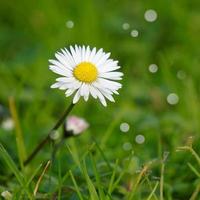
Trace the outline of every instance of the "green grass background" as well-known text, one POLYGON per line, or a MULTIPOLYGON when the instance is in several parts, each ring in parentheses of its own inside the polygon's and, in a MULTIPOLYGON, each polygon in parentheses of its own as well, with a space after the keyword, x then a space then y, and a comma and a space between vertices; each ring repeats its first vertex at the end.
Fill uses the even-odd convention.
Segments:
MULTIPOLYGON (((48 69, 48 59, 54 58, 54 53, 61 48, 76 44, 84 44, 92 47, 103 48, 107 52, 111 52, 113 58, 119 60, 124 75, 122 83, 123 87, 120 91, 120 95, 115 97, 117 103, 108 103, 108 107, 104 108, 101 104, 92 98, 86 103, 82 100, 76 105, 72 113, 85 118, 90 124, 90 128, 80 137, 69 139, 64 147, 60 149, 55 161, 47 172, 40 185, 37 196, 33 197, 32 192, 43 168, 38 172, 29 185, 28 189, 14 178, 5 183, 5 178, 12 171, 7 166, 2 156, 0 156, 0 165, 1 191, 7 190, 11 192, 16 199, 27 199, 31 198, 44 199, 53 199, 57 195, 59 199, 147 199, 153 188, 161 175, 161 160, 164 152, 170 152, 165 164, 164 179, 164 199, 188 200, 200 186, 199 174, 195 174, 188 165, 189 162, 199 173, 199 166, 192 154, 185 152, 176 152, 177 147, 186 145, 189 136, 194 136, 193 146, 197 154, 200 150, 199 134, 200 130, 200 50, 199 46, 200 42, 200 2, 196 0, 163 0, 146 1, 134 0, 71 0, 67 1, 61 0, 31 0, 27 1, 17 0, 0 0, 0 103, 9 110, 8 100, 10 96, 14 97, 27 153, 28 155, 32 150, 45 135, 65 109, 70 104, 72 97, 66 98, 63 91, 49 89, 57 76, 48 69), (157 160, 149 169, 134 192, 134 197, 128 197, 130 191, 128 185, 135 184, 142 166, 157 158, 157 160), (151 23, 145 21, 144 14, 147 9, 155 9, 158 15, 157 21, 151 23), (123 171, 122 177, 113 192, 109 195, 107 194, 113 171, 116 172, 115 181, 123 171), (166 98, 169 93, 176 93, 179 97, 179 104, 172 106, 167 103, 166 98), (122 122, 129 122, 130 128, 129 133, 122 133, 119 128, 122 122), (157 64, 159 68, 156 74, 149 73, 148 66, 153 63, 157 64), (142 145, 135 142, 135 136, 139 134, 145 135, 145 141, 142 145), (122 147, 125 142, 129 142, 133 145, 131 151, 125 151, 122 147), (135 38, 131 37, 130 33, 133 28, 139 30, 139 36, 135 38), (177 78, 177 73, 181 69, 187 76, 181 80, 177 78), (67 28, 66 23, 69 19, 75 23, 72 29, 67 28), (130 24, 130 30, 123 30, 121 25, 126 22, 130 24), (72 180, 73 175, 80 190, 80 196, 72 180), (97 178, 92 166, 93 158, 97 168, 97 178), (70 170, 73 172, 64 181, 60 181, 70 170), (86 167, 81 160, 88 150, 90 155, 84 157, 86 167), (126 162, 129 157, 133 158, 126 168, 126 162), (56 187, 60 188, 58 194, 56 187), (67 146, 71 149, 71 155, 67 146), (23 191, 28 191, 29 195, 23 191)), ((7 131, 0 127, 0 140, 17 166, 19 162, 15 134, 16 130, 7 131)), ((47 145, 22 174, 25 183, 41 163, 51 158, 52 146, 47 145)), ((159 185, 150 199, 160 199, 159 185)), ((198 193, 194 199, 200 199, 200 195, 198 193)))

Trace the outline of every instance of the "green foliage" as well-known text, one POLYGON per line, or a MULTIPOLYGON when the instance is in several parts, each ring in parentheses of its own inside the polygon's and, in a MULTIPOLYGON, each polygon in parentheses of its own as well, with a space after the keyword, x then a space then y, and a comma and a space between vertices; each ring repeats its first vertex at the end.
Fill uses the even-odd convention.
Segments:
POLYGON ((198 200, 200 196, 200 168, 199 164, 200 144, 200 102, 199 85, 200 69, 199 27, 200 16, 199 12, 200 4, 198 0, 159 1, 105 0, 72 0, 66 1, 62 0, 24 1, 19 0, 13 1, 0 0, 0 103, 3 107, 3 111, 0 107, 0 170, 0 192, 9 191, 14 199, 87 199, 116 200, 121 199, 148 200, 169 199, 185 199, 198 200), (106 52, 111 52, 113 58, 118 60, 124 73, 120 95, 115 97, 117 103, 109 103, 107 108, 102 107, 100 103, 91 98, 87 103, 81 100, 73 109, 72 113, 85 118, 90 124, 89 129, 81 136, 67 139, 63 146, 59 148, 50 168, 46 170, 35 196, 34 190, 45 167, 44 163, 52 157, 54 144, 49 144, 45 146, 28 166, 24 167, 22 162, 25 156, 29 155, 33 149, 46 134, 71 101, 71 97, 65 98, 63 91, 49 89, 57 76, 48 70, 48 59, 53 58, 55 51, 72 44, 83 44, 98 48, 103 47, 106 52), (157 20, 152 23, 145 21, 144 14, 147 9, 155 9, 158 15, 157 20), (15 122, 15 130, 6 130, 2 124, 11 114, 15 122), (168 104, 166 99, 169 93, 176 93, 179 97, 179 102, 175 105, 168 104), (119 127, 122 122, 127 122, 130 126, 130 130, 126 133, 122 133, 119 127), (158 71, 154 73, 149 73, 148 66, 153 63, 158 64, 158 71), (145 143, 139 144, 134 140, 137 135, 145 136, 145 143), (16 107, 9 108, 9 97, 14 97, 16 107), (134 29, 138 30, 140 36, 133 38, 129 33, 134 29), (66 23, 69 19, 75 23, 73 28, 67 28, 66 23), (122 27, 123 23, 130 23, 130 28, 126 31, 122 27), (169 152, 168 158, 164 161, 163 157, 164 152, 169 152), (130 148, 125 148, 128 141, 130 148))

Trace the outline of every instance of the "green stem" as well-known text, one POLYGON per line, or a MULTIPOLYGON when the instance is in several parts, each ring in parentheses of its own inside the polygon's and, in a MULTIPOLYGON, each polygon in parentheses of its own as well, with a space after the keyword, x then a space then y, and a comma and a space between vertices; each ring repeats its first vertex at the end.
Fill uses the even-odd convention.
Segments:
POLYGON ((51 138, 50 136, 52 132, 57 130, 61 125, 64 121, 65 119, 68 115, 74 106, 76 104, 71 103, 70 105, 59 119, 55 124, 51 130, 50 130, 48 134, 38 145, 29 156, 24 162, 24 166, 28 165, 38 153, 51 138))

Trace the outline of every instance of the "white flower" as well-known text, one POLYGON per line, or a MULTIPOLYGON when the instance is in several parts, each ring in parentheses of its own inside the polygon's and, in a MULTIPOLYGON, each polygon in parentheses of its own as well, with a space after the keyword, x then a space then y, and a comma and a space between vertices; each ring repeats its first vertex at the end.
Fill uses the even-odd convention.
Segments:
POLYGON ((72 131, 74 135, 78 135, 87 129, 89 126, 88 122, 86 121, 82 118, 80 118, 76 116, 71 116, 67 118, 66 122, 65 127, 67 131, 72 131))
POLYGON ((75 45, 75 47, 70 46, 70 51, 65 48, 55 54, 56 60, 49 60, 50 64, 49 68, 54 72, 62 76, 62 77, 56 79, 57 82, 50 87, 53 88, 58 88, 62 90, 66 90, 65 94, 67 97, 75 93, 73 100, 73 104, 77 103, 81 96, 87 101, 90 95, 96 99, 98 98, 104 106, 107 106, 105 98, 113 102, 114 102, 113 94, 118 94, 118 90, 123 86, 115 80, 122 80, 123 73, 115 71, 121 67, 118 65, 118 61, 113 61, 115 60, 109 58, 111 53, 106 53, 101 49, 97 51, 96 48, 90 49, 89 45, 88 47, 82 46, 82 47, 75 45))

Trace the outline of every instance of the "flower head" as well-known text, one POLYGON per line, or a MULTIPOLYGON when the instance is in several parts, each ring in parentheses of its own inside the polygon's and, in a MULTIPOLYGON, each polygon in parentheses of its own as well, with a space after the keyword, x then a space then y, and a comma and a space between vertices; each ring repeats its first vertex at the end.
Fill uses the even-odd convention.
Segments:
POLYGON ((75 93, 73 100, 74 105, 82 96, 86 102, 90 95, 96 99, 98 98, 103 105, 107 106, 105 98, 113 102, 114 102, 113 94, 118 94, 118 90, 123 86, 115 80, 122 80, 123 73, 115 71, 121 67, 118 65, 118 61, 113 61, 115 60, 109 58, 111 53, 106 53, 101 49, 97 51, 96 48, 90 49, 89 45, 88 47, 82 46, 82 47, 75 45, 75 47, 70 46, 70 49, 61 49, 61 52, 56 52, 55 56, 57 60, 49 60, 50 64, 50 69, 57 74, 61 75, 62 77, 56 79, 56 83, 51 86, 51 88, 58 88, 62 90, 66 90, 65 94, 67 97, 75 93))
POLYGON ((68 132, 72 132, 73 135, 78 135, 84 131, 89 127, 89 125, 87 121, 85 121, 85 119, 75 116, 69 116, 66 121, 65 126, 66 131, 68 132))

